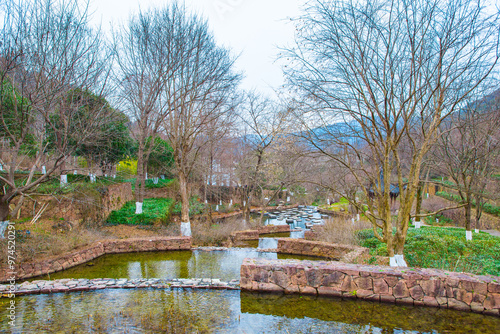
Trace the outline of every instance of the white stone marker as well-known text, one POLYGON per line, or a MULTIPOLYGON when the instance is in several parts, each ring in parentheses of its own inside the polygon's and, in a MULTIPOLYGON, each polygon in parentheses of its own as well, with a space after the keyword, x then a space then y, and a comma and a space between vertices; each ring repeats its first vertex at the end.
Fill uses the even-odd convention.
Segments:
POLYGON ((134 213, 138 214, 142 214, 143 212, 143 203, 141 202, 136 202, 136 212, 134 213))
POLYGON ((6 229, 9 224, 9 221, 0 221, 0 239, 5 239, 5 238, 4 234, 6 229))
POLYGON ((190 222, 182 222, 181 225, 181 235, 183 236, 190 237, 191 235, 191 233, 190 222))

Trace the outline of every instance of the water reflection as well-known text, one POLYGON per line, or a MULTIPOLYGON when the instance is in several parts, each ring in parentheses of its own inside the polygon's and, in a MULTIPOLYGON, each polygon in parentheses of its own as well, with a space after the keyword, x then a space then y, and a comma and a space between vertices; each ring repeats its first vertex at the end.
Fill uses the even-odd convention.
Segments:
MULTIPOLYGON (((26 296, 16 298, 17 313, 16 328, 11 328, 5 320, 0 323, 0 332, 13 333, 86 333, 90 332, 109 333, 148 333, 157 332, 182 333, 378 333, 500 333, 500 319, 476 314, 440 309, 397 306, 360 301, 280 295, 262 295, 230 291, 148 290, 108 290, 83 293, 26 296)), ((0 299, 0 316, 5 319, 8 299, 0 299)))
POLYGON ((240 278, 240 268, 244 258, 291 259, 316 259, 318 258, 290 255, 284 255, 268 252, 260 252, 250 249, 234 249, 229 251, 213 251, 209 252, 201 250, 140 253, 116 254, 105 255, 96 259, 89 263, 84 264, 59 272, 39 277, 34 279, 89 278, 113 278, 117 279, 122 278, 134 279, 161 278, 169 279, 178 278, 216 278, 226 281, 240 278))

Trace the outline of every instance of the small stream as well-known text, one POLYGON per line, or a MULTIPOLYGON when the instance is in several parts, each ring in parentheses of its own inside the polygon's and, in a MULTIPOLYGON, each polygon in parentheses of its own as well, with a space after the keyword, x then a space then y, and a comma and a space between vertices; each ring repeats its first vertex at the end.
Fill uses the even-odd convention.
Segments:
MULTIPOLYGON (((290 295, 264 295, 233 291, 203 290, 125 290, 121 289, 79 293, 23 296, 16 298, 16 327, 10 327, 6 321, 0 322, 0 332, 5 333, 206 333, 393 333, 474 333, 488 334, 500 332, 500 319, 472 313, 459 312, 445 309, 407 307, 361 301, 290 295)), ((0 299, 0 317, 6 319, 6 309, 9 299, 0 299)))

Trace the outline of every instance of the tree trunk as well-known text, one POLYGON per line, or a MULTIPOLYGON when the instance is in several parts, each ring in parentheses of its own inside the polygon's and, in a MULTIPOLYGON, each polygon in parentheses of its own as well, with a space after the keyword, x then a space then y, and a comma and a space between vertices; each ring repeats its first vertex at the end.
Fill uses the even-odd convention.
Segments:
POLYGON ((476 218, 475 227, 478 231, 480 228, 480 221, 482 214, 483 208, 483 204, 484 200, 483 200, 482 196, 478 195, 476 197, 476 218))
POLYGON ((142 184, 144 181, 144 173, 143 166, 144 156, 144 151, 141 145, 139 145, 137 157, 138 157, 137 166, 137 170, 136 189, 135 196, 136 202, 143 202, 144 196, 142 192, 142 184))
POLYGON ((472 205, 469 196, 467 196, 468 201, 465 207, 465 222, 466 234, 466 238, 467 240, 471 240, 472 239, 471 226, 471 207, 472 205))
POLYGON ((189 214, 189 200, 188 187, 187 178, 183 171, 179 170, 178 176, 179 180, 181 199, 181 234, 184 236, 191 236, 191 232, 189 214))
POLYGON ((423 190, 422 184, 420 182, 417 189, 416 207, 415 212, 415 228, 420 228, 421 224, 421 216, 420 218, 421 209, 423 198, 422 194, 423 190))
POLYGON ((179 172, 179 181, 181 197, 181 202, 182 206, 181 213, 181 221, 184 222, 189 222, 189 201, 188 188, 187 179, 183 172, 179 172))
POLYGON ((143 206, 145 186, 144 163, 144 149, 140 143, 139 145, 138 151, 137 158, 138 156, 137 167, 137 172, 135 197, 136 201, 136 214, 143 214, 143 206))
POLYGON ((249 193, 246 193, 245 199, 244 202, 244 216, 246 221, 249 222, 251 209, 250 201, 250 197, 249 193))
POLYGON ((0 198, 0 221, 8 221, 10 217, 9 201, 7 201, 2 198, 1 200, 0 198))

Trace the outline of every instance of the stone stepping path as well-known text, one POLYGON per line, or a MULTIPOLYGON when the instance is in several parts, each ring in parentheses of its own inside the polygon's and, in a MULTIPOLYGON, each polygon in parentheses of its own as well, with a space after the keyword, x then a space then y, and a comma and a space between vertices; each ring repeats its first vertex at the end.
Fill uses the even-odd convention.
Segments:
POLYGON ((47 281, 48 280, 39 280, 17 284, 16 283, 14 291, 11 285, 5 284, 0 284, 0 295, 5 298, 8 294, 13 293, 17 296, 23 295, 56 293, 67 292, 75 292, 108 289, 133 289, 142 288, 165 289, 206 289, 229 290, 240 290, 239 280, 232 280, 229 282, 224 282, 219 279, 203 278, 194 278, 192 279, 63 279, 47 281))

